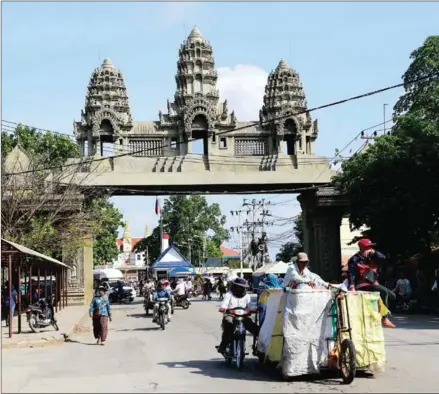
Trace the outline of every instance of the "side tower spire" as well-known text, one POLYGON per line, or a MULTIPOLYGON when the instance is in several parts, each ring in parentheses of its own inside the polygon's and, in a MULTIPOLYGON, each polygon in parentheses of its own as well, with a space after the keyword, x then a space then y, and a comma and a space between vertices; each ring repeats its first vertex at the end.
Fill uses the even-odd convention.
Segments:
POLYGON ((268 77, 262 108, 260 112, 260 120, 264 128, 270 130, 274 135, 279 152, 281 141, 286 141, 287 148, 285 153, 289 155, 294 155, 303 154, 310 155, 314 154, 314 143, 317 136, 317 120, 313 124, 309 113, 305 112, 307 108, 306 97, 298 73, 290 67, 284 59, 281 59, 275 70, 271 71, 268 77))
POLYGON ((85 140, 88 145, 87 151, 89 156, 94 155, 103 155, 103 143, 111 143, 117 145, 120 149, 124 144, 124 139, 133 126, 132 121, 127 92, 122 73, 113 64, 110 58, 106 57, 101 66, 93 71, 89 83, 85 103, 84 111, 81 111, 81 122, 75 122, 74 125, 76 138, 80 146, 81 154, 85 156, 85 140))

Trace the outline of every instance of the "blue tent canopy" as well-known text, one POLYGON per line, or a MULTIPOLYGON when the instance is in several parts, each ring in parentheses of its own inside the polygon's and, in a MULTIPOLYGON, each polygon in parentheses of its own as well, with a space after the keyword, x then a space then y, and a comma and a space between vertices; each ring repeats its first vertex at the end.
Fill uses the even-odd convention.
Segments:
POLYGON ((182 268, 191 269, 193 268, 189 261, 188 261, 174 245, 172 245, 165 249, 162 253, 156 260, 152 265, 151 269, 158 270, 171 270, 177 268, 182 268))
POLYGON ((168 272, 169 277, 173 277, 184 276, 193 275, 195 272, 195 270, 191 268, 183 267, 177 267, 168 272))

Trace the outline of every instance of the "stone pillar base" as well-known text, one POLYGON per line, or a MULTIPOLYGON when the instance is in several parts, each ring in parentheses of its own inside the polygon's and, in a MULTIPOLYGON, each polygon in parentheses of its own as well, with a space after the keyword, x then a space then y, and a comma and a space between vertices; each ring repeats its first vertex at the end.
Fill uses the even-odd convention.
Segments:
POLYGON ((68 290, 67 288, 67 305, 70 306, 82 306, 86 304, 84 290, 78 289, 69 288, 68 290))

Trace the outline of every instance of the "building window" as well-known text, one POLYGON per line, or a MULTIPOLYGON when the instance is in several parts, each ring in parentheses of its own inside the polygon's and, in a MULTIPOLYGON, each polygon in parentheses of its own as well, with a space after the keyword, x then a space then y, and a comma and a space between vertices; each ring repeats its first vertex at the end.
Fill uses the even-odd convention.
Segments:
POLYGON ((222 149, 227 149, 227 138, 225 137, 221 137, 220 140, 220 144, 219 148, 222 149))
POLYGON ((137 260, 141 260, 141 255, 139 254, 136 255, 137 259, 137 260))
POLYGON ((260 139, 235 139, 235 156, 262 156, 267 154, 267 139, 262 138, 260 139))
POLYGON ((177 138, 171 138, 170 141, 170 148, 172 149, 176 149, 177 147, 177 138))
POLYGON ((129 140, 129 152, 134 156, 163 156, 163 140, 159 139, 153 139, 149 140, 129 140))
POLYGON ((212 143, 216 143, 216 135, 214 132, 212 135, 212 143))

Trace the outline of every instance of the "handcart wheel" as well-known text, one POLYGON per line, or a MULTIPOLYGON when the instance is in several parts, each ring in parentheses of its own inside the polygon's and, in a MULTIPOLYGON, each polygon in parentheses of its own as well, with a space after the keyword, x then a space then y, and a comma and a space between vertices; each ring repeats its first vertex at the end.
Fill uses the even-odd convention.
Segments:
POLYGON ((341 344, 339 364, 342 380, 344 384, 348 384, 352 383, 356 375, 356 351, 354 343, 351 339, 345 338, 341 344))

